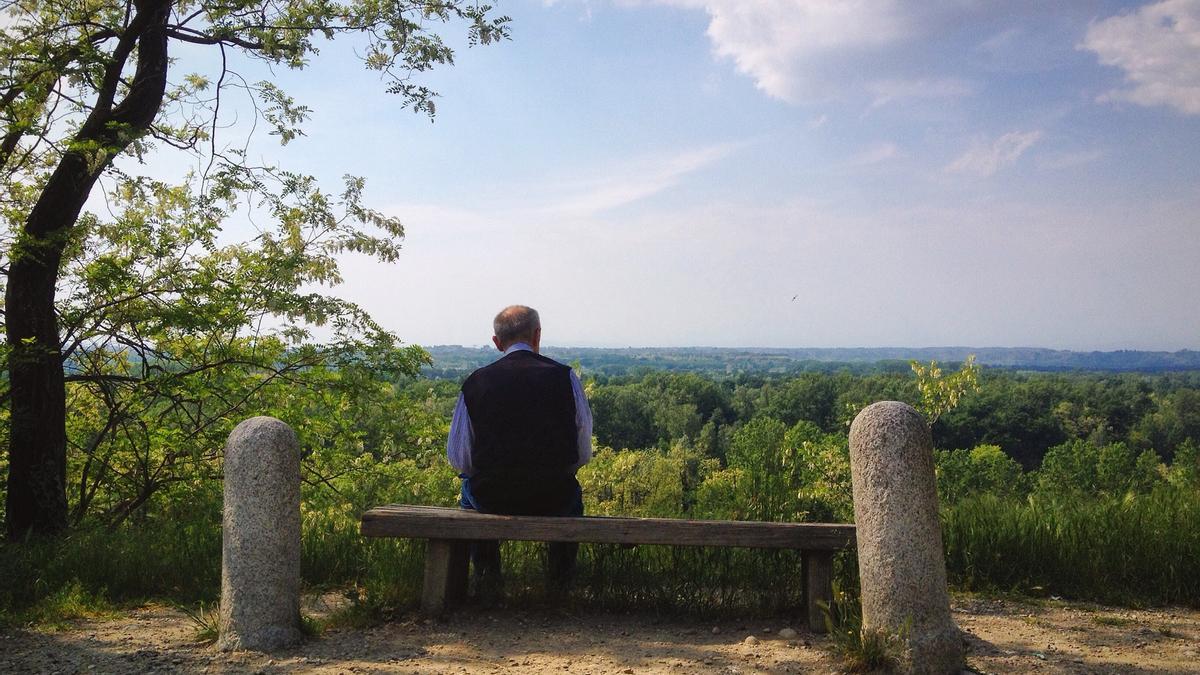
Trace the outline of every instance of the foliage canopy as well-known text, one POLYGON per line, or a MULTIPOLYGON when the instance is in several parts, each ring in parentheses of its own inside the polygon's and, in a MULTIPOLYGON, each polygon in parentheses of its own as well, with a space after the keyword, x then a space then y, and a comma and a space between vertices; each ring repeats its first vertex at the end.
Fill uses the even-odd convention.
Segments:
POLYGON ((220 434, 245 410, 264 411, 272 385, 368 393, 380 377, 413 373, 427 357, 373 321, 362 309, 320 290, 339 282, 338 255, 351 252, 394 262, 403 234, 401 224, 363 205, 363 180, 347 176, 340 192, 325 190, 317 178, 249 161, 244 138, 223 138, 231 95, 241 95, 283 144, 300 137, 308 109, 270 81, 250 81, 238 69, 252 60, 289 68, 306 67, 325 41, 351 35, 362 42, 364 66, 379 72, 402 106, 433 116, 436 95, 415 76, 453 60, 454 53, 436 30, 445 23, 464 24, 469 44, 488 44, 508 37, 508 17, 493 15, 492 7, 462 0, 352 0, 348 2, 249 0, 226 2, 166 0, 3 0, 0 28, 0 192, 0 266, 5 286, 3 367, 9 444, 6 520, 9 536, 58 531, 98 507, 110 523, 125 519, 159 490, 190 475, 179 467, 217 456, 220 434), (183 151, 202 169, 180 180, 139 174, 151 152, 183 151), (214 72, 191 72, 172 54, 183 43, 213 51, 214 72), (230 224, 254 229, 249 241, 228 244, 230 224), (79 471, 68 515, 67 456, 79 471))

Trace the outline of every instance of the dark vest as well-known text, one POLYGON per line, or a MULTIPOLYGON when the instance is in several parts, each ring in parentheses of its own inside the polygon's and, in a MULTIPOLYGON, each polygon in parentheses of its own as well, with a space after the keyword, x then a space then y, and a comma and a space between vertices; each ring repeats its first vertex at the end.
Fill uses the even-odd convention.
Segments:
POLYGON ((463 384, 462 391, 474 434, 472 462, 475 472, 471 479, 471 492, 484 510, 500 513, 557 515, 576 497, 578 486, 572 468, 578 461, 578 447, 575 402, 569 367, 529 351, 520 350, 511 353, 471 374, 463 384))

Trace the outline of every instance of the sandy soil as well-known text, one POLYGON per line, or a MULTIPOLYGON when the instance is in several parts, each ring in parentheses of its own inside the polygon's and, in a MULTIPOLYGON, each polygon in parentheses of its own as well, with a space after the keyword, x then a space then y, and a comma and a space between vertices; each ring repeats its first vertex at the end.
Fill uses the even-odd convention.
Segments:
MULTIPOLYGON (((321 637, 276 654, 225 654, 195 642, 194 625, 179 611, 150 605, 113 620, 81 622, 70 629, 53 632, 19 629, 0 632, 0 673, 119 673, 142 672, 257 673, 647 673, 837 672, 839 668, 826 639, 808 632, 787 617, 712 623, 681 617, 499 609, 455 614, 434 622, 409 615, 365 630, 329 630, 321 637), (780 637, 780 630, 791 627, 799 632, 794 638, 780 637)), ((968 665, 977 673, 1200 673, 1200 611, 1183 609, 1129 610, 1055 601, 1037 602, 955 597, 954 616, 967 635, 968 665)), ((312 599, 306 613, 328 611, 327 600, 312 599)))

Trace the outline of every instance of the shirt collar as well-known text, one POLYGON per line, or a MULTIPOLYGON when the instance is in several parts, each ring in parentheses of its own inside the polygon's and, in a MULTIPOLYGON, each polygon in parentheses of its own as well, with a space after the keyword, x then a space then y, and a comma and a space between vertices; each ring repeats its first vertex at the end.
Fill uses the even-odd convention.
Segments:
POLYGON ((532 346, 524 342, 518 342, 511 345, 504 351, 504 355, 506 356, 516 351, 533 351, 532 346))

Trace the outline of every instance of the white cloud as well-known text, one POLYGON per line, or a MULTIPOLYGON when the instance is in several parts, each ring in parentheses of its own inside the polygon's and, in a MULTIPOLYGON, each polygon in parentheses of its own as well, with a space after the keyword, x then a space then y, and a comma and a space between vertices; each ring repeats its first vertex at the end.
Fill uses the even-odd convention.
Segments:
POLYGON ((605 212, 649 198, 680 185, 690 175, 710 167, 746 146, 750 142, 729 142, 669 153, 638 157, 603 166, 592 167, 566 178, 539 180, 530 184, 511 185, 506 191, 507 197, 492 198, 485 208, 459 205, 453 207, 418 203, 395 204, 385 211, 400 216, 406 222, 452 222, 458 230, 448 236, 477 236, 498 221, 522 223, 533 229, 562 226, 602 216, 605 212))
POLYGON ((1001 169, 1012 165, 1031 147, 1042 137, 1042 131, 1035 130, 1026 132, 1009 132, 990 142, 983 141, 977 142, 961 156, 946 167, 947 171, 953 173, 972 174, 986 177, 993 175, 1001 169))
POLYGON ((1095 162, 1105 155, 1105 151, 1098 149, 1059 153, 1040 157, 1037 163, 1039 168, 1047 170, 1058 170, 1077 167, 1095 162))
POLYGON ((935 78, 933 79, 918 79, 906 80, 900 79, 878 80, 867 85, 868 92, 874 97, 870 108, 877 108, 893 102, 912 99, 934 99, 961 98, 974 92, 974 84, 959 78, 935 78))
POLYGON ((1072 51, 1075 45, 1064 39, 1064 35, 1075 35, 1080 22, 1087 18, 1072 16, 1085 11, 1083 3, 1078 7, 1052 3, 1043 3, 1047 14, 1026 18, 1019 27, 1004 28, 978 44, 971 54, 963 54, 970 62, 988 72, 1017 75, 1043 72, 1068 66, 1074 59, 1072 51))
POLYGON ((1128 87, 1110 91, 1100 97, 1102 101, 1110 100, 1127 101, 1145 106, 1167 105, 1189 115, 1200 115, 1200 0, 1165 0, 1141 8, 1134 12, 1111 17, 1090 25, 1080 48, 1094 52, 1101 63, 1123 69, 1128 87))
MULTIPOLYGON (((593 10, 591 0, 578 0, 582 7, 582 12, 579 18, 580 21, 585 22, 591 22, 593 18, 593 10)), ((560 4, 561 0, 542 0, 543 7, 550 8, 560 4)))
POLYGON ((909 16, 910 5, 893 0, 635 0, 625 0, 624 4, 653 3, 706 11, 710 19, 707 33, 717 56, 731 59, 739 71, 751 77, 759 89, 770 96, 792 103, 827 98, 829 91, 818 66, 825 59, 849 51, 874 49, 896 43, 914 34, 916 22, 909 16))
POLYGON ((1024 35, 1025 31, 1020 28, 1007 28, 994 35, 980 43, 977 48, 979 51, 995 55, 1007 55, 1019 42, 1020 38, 1024 35))
POLYGON ((686 176, 710 166, 743 147, 745 143, 721 143, 671 155, 636 159, 602 171, 599 176, 547 186, 550 192, 541 201, 545 204, 539 211, 567 216, 585 216, 616 208, 647 198, 676 186, 686 176))
POLYGON ((851 166, 867 166, 881 163, 901 156, 901 152, 899 148, 895 143, 889 142, 884 142, 875 145, 856 155, 849 162, 851 166))

